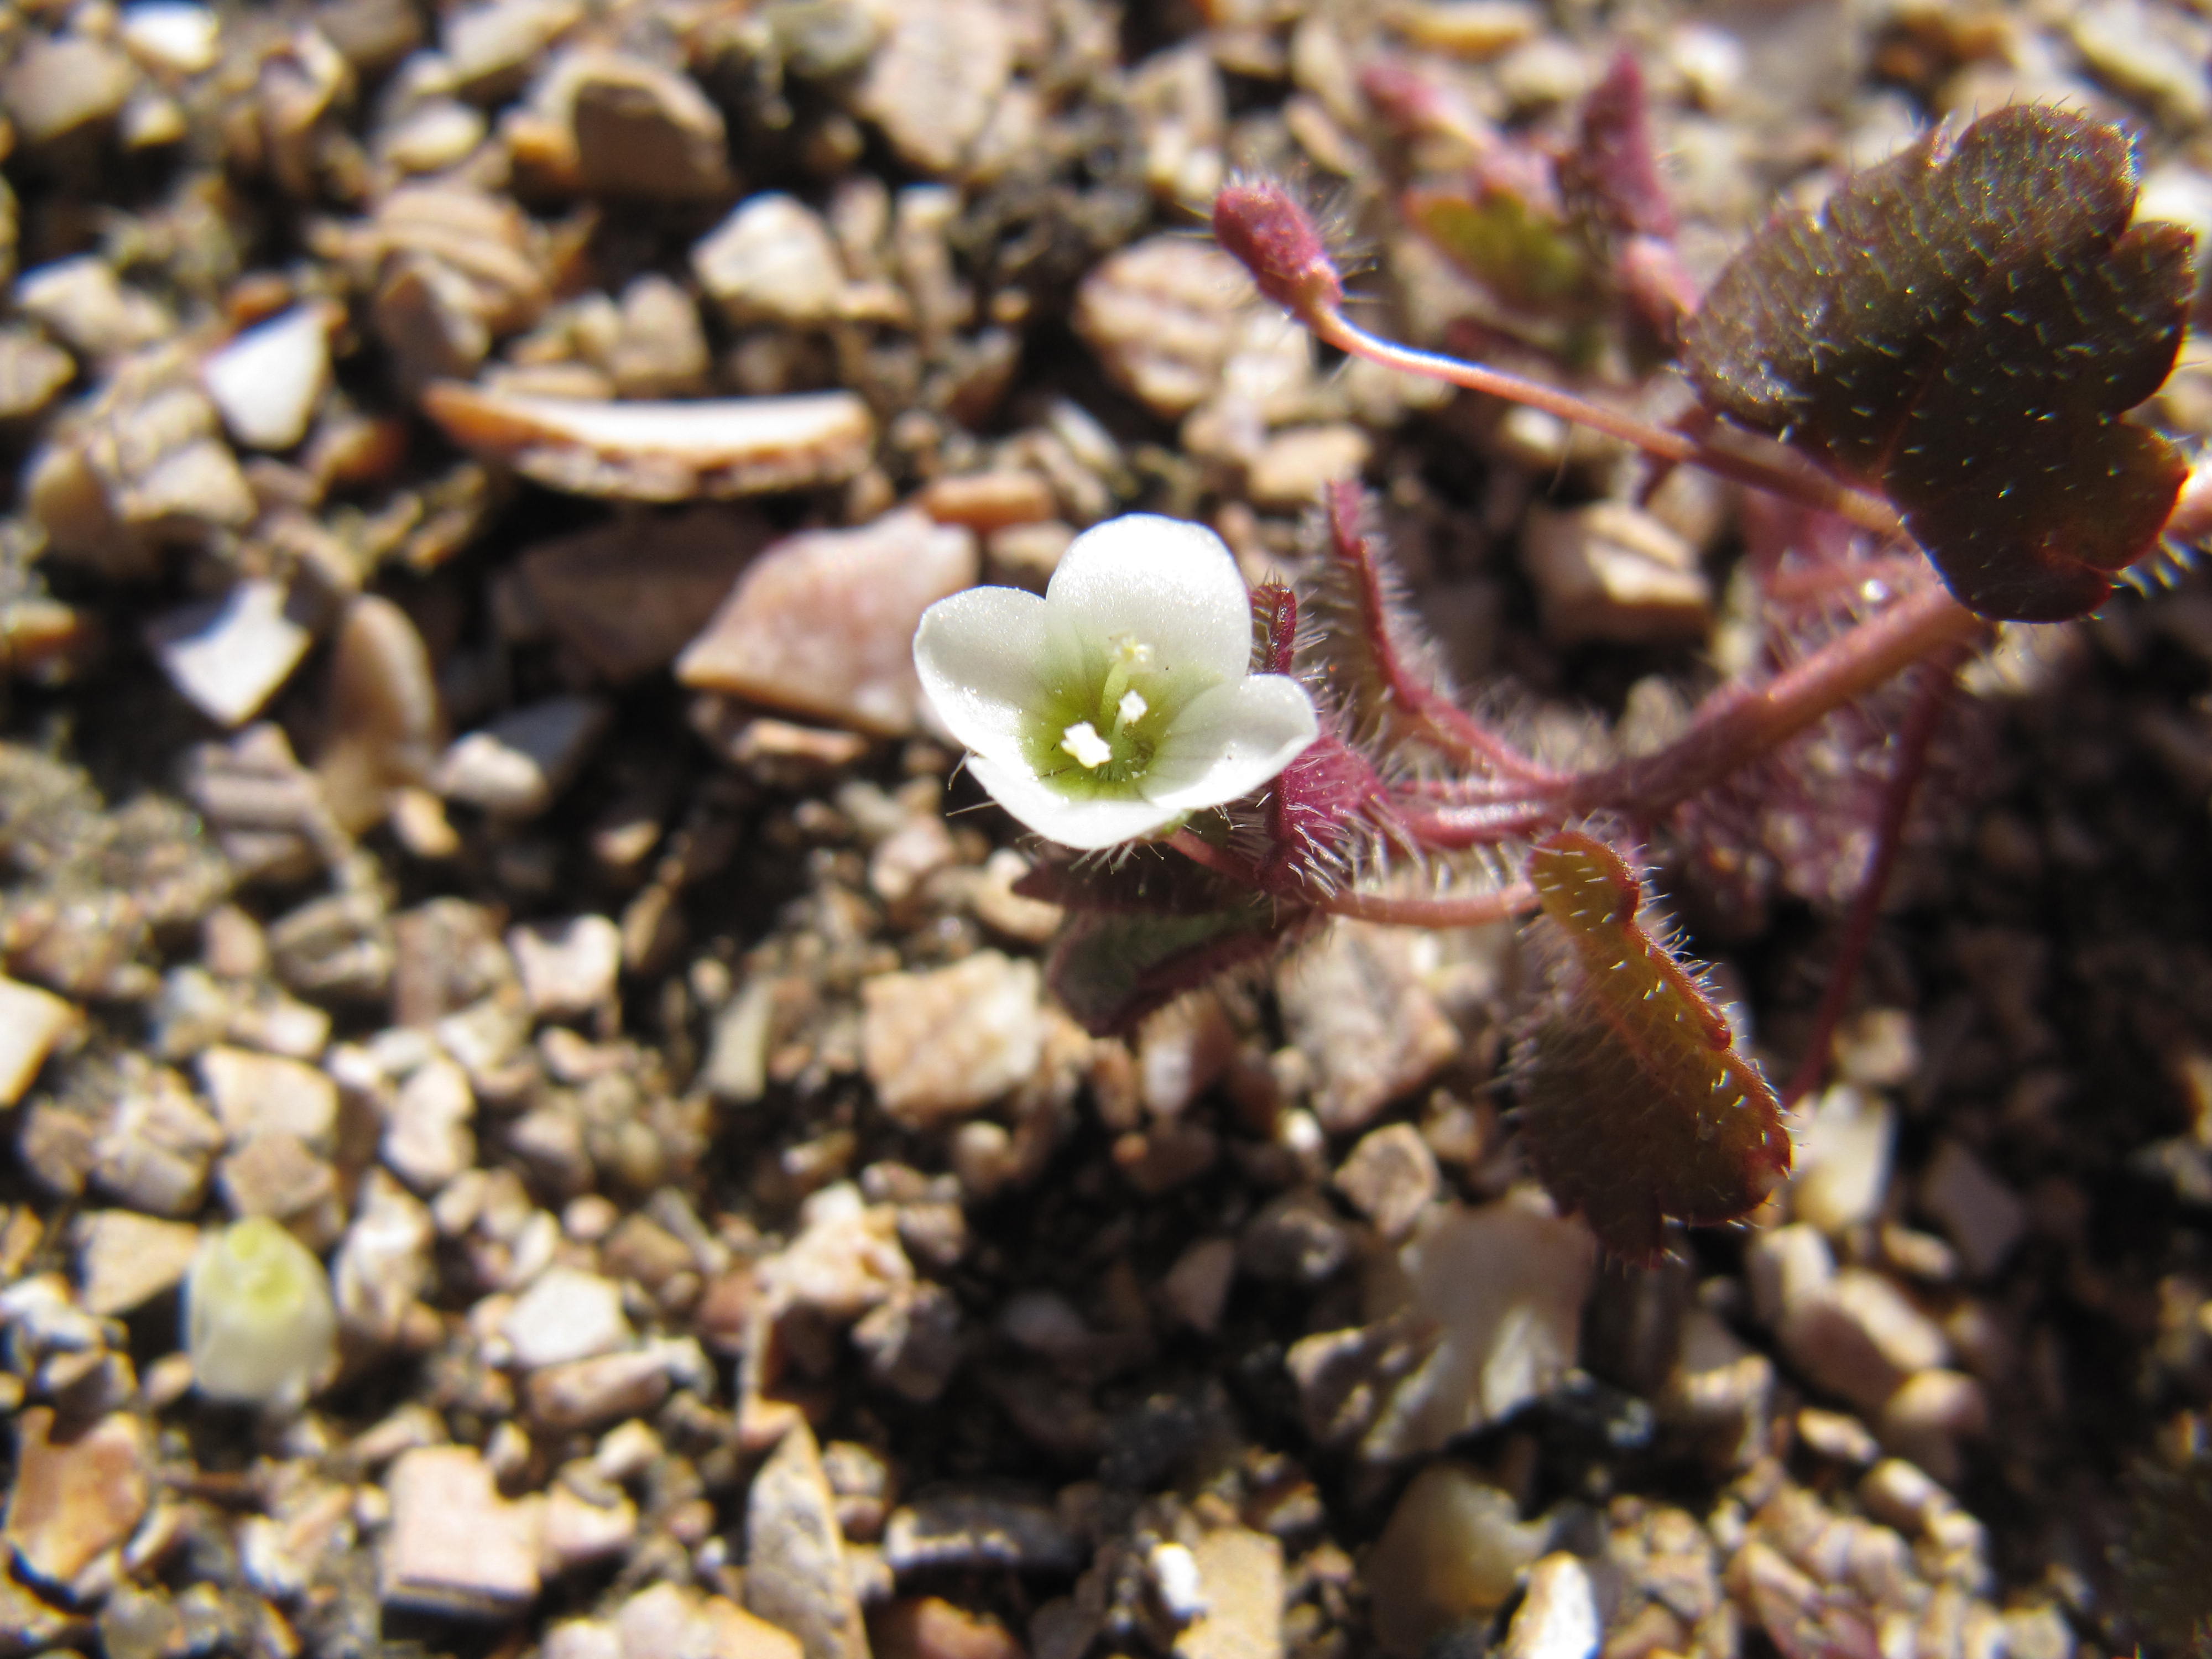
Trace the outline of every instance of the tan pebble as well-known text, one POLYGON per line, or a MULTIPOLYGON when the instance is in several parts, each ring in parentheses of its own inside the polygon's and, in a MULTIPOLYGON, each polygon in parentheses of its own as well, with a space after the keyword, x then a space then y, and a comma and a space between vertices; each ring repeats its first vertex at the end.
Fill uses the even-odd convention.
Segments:
POLYGON ((664 668, 708 621, 739 574, 770 538, 768 525, 749 510, 702 504, 672 514, 624 519, 534 545, 523 553, 519 568, 549 630, 602 678, 616 684, 664 668))
POLYGON ((1237 1251, 1235 1242, 1224 1238, 1200 1239, 1186 1249, 1163 1280, 1162 1293, 1170 1309, 1182 1322, 1204 1335, 1217 1331, 1235 1275, 1237 1251))
POLYGON ((793 1425, 754 1480, 745 1505, 746 1603, 752 1613, 799 1638, 808 1659, 866 1659, 869 1649, 865 1625, 845 1561, 845 1544, 836 1516, 836 1500, 823 1470, 814 1436, 803 1422, 793 1425))
POLYGON ((1336 1133, 1365 1126, 1391 1101, 1416 1088, 1458 1053, 1459 1033, 1420 981, 1413 942, 1405 931, 1354 922, 1338 924, 1313 945, 1291 958, 1276 974, 1276 987, 1292 1039, 1312 1063, 1319 1081, 1314 1108, 1324 1128, 1336 1133))
POLYGON ((10 1106, 21 1100, 53 1048, 77 1025, 81 1017, 75 1006, 44 989, 0 975, 0 1106, 10 1106))
POLYGON ((143 1422, 128 1412, 112 1412, 82 1431, 58 1438, 56 1413, 46 1406, 25 1408, 17 1419, 15 1477, 9 1492, 3 1534, 24 1573, 48 1586, 66 1587, 106 1552, 123 1545, 150 1506, 152 1449, 143 1422))
POLYGON ((538 1591, 541 1520, 537 1506, 507 1503, 495 1490, 493 1474, 479 1453, 468 1447, 446 1446, 414 1449, 400 1455, 386 1480, 392 1516, 381 1553, 382 1597, 386 1603, 466 1617, 493 1617, 510 1614, 532 1601, 538 1591))
POLYGON ((116 118, 137 82, 129 60, 100 41, 78 36, 49 38, 33 34, 0 81, 0 103, 4 103, 17 135, 27 146, 40 148, 116 118))
POLYGON ((1948 1138, 1940 1144, 1919 1182, 1920 1207, 1938 1219, 1958 1248, 1970 1273, 1977 1279, 1987 1279, 2000 1271, 2027 1231, 2027 1206, 2016 1192, 1994 1174, 1963 1142, 1948 1138))
POLYGON ((1032 962, 1012 960, 995 951, 979 951, 951 967, 929 972, 878 975, 863 986, 863 1064, 885 1112, 917 1127, 981 1108, 1027 1078, 1036 1067, 1044 1038, 1039 969, 1032 962))
POLYGON ((396 790, 426 779, 445 736, 443 713, 426 645, 405 611, 373 593, 350 601, 332 641, 326 698, 327 727, 314 767, 333 814, 341 823, 357 833, 382 818, 396 790))
POLYGON ((289 678, 313 642, 313 632, 293 614, 295 608, 283 586, 263 579, 240 582, 224 599, 191 605, 159 617, 146 628, 147 643, 178 690, 208 718, 226 727, 234 727, 256 716, 289 678))
POLYGON ((909 0, 892 12, 890 33, 876 50, 858 91, 855 107, 881 129, 902 159, 924 172, 952 173, 969 148, 981 136, 1007 86, 1014 62, 1012 26, 1006 15, 983 0, 909 0))
POLYGON ((1110 377, 1159 415, 1172 417, 1186 414, 1213 393, 1235 340, 1237 319, 1255 297, 1250 277, 1236 260, 1207 243, 1164 234, 1127 246, 1095 266, 1079 289, 1073 322, 1110 377))
POLYGON ((866 467, 872 447, 873 423, 864 402, 850 392, 830 392, 777 398, 672 403, 599 403, 511 395, 441 380, 424 392, 423 409, 454 441, 481 457, 504 461, 546 487, 577 494, 649 501, 728 496, 815 487, 846 481, 866 467))
POLYGON ((510 931, 507 939, 532 1013, 540 1018, 563 1019, 588 1014, 607 1004, 613 996, 621 961, 620 928, 609 917, 588 915, 527 924, 510 931))
POLYGON ((770 322, 796 327, 818 326, 842 315, 845 276, 834 240, 821 217, 795 198, 781 192, 768 192, 748 198, 691 251, 691 265, 702 289, 734 326, 770 322))
POLYGON ((1206 1610, 1179 1634, 1172 1649, 1176 1659, 1280 1659, 1286 1650, 1282 1624, 1285 1581, 1282 1545, 1274 1538, 1239 1527, 1226 1527, 1207 1533, 1192 1549, 1206 1610))
POLYGON ((1841 1084, 1823 1094, 1806 1115, 1799 1136, 1789 1197, 1793 1214, 1832 1237, 1873 1218, 1879 1212, 1887 1187, 1895 1115, 1885 1100, 1841 1084))
POLYGON ((1421 1471, 1401 1495, 1366 1565, 1378 1642, 1384 1652, 1405 1659, 1419 1654, 1431 1638, 1468 1620, 1492 1614, 1510 1595, 1520 1573, 1542 1548, 1543 1528, 1521 1523, 1513 1499, 1462 1463, 1440 1462, 1421 1471))
POLYGON ((612 715, 605 699, 567 694, 512 710, 480 731, 467 734, 452 744, 439 762, 431 781, 441 794, 500 817, 526 819, 544 811, 573 779, 612 715))
POLYGON ((85 1214, 77 1224, 77 1266, 82 1305, 96 1316, 109 1317, 131 1312, 182 1281, 200 1247, 200 1229, 188 1223, 165 1221, 119 1210, 98 1210, 85 1214))
POLYGON ((666 1396, 670 1384, 665 1357, 653 1352, 623 1352, 549 1366, 532 1373, 525 1388, 528 1414, 533 1425, 550 1431, 594 1428, 620 1418, 640 1415, 650 1411, 666 1396))
POLYGON ((620 1659, 660 1659, 669 1655, 696 1656, 696 1659, 800 1659, 807 1651, 798 1638, 722 1596, 700 1594, 665 1583, 632 1596, 616 1614, 620 1659))
POLYGON ((1000 1622, 987 1614, 975 1613, 937 1597, 908 1597, 892 1603, 870 1626, 878 1659, 1028 1659, 1027 1650, 1000 1622))
POLYGON ((617 1495, 604 1504, 588 1502, 560 1481, 554 1482, 546 1497, 542 1532, 543 1570, 551 1575, 622 1555, 635 1543, 640 1528, 636 1506, 626 1497, 617 1495))
POLYGON ((689 687, 739 696, 886 737, 912 731, 921 710, 921 690, 913 665, 912 639, 922 613, 931 603, 971 585, 979 571, 974 538, 959 526, 936 526, 914 509, 901 509, 858 530, 805 532, 773 545, 749 568, 720 612, 677 660, 676 678, 689 687))
POLYGON ((249 447, 271 451, 289 450, 301 441, 331 379, 330 334, 333 323, 333 312, 321 305, 303 305, 243 331, 202 361, 201 379, 234 441, 249 447))
POLYGON ((1315 506, 1328 484, 1358 477, 1372 454, 1373 442, 1360 428, 1342 424, 1297 428, 1271 437, 1253 461, 1247 477, 1248 492, 1255 507, 1279 511, 1297 511, 1315 506))
POLYGON ((337 1086, 325 1073, 301 1061, 219 1045, 205 1051, 198 1060, 201 1082, 227 1131, 236 1142, 269 1133, 289 1133, 310 1145, 328 1149, 332 1145, 337 1121, 337 1086))
POLYGON ((550 102, 568 104, 571 137, 586 193, 602 197, 676 203, 723 198, 732 188, 723 118, 720 111, 689 77, 629 54, 588 48, 556 64, 548 74, 556 88, 548 94, 550 102))
POLYGON ((1015 526, 1031 526, 1053 518, 1056 504, 1048 482, 1029 471, 1001 471, 937 478, 924 488, 918 499, 920 507, 938 522, 962 524, 984 535, 1015 526))
POLYGON ((0 421, 19 421, 38 415, 75 375, 75 366, 68 354, 28 329, 0 329, 0 421))
POLYGON ((1522 538, 1522 565, 1536 591, 1545 633, 1556 643, 1659 643, 1701 640, 1712 624, 1712 595, 1692 546, 1648 514, 1622 502, 1601 502, 1565 511, 1531 508, 1522 538))
POLYGON ((174 319, 155 297, 122 283, 113 268, 96 255, 79 255, 35 267, 16 280, 14 296, 17 310, 42 325, 75 349, 94 357, 109 357, 153 343, 174 331, 174 319))
POLYGON ((1526 0, 1422 0, 1394 11, 1393 24, 1413 44, 1460 57, 1488 58, 1542 33, 1546 23, 1541 9, 1526 0))
POLYGON ((1514 1616, 1499 1653, 1499 1659, 1590 1659, 1597 1652, 1603 1625, 1590 1571, 1576 1555, 1558 1551, 1541 1559, 1530 1571, 1526 1595, 1514 1616))
POLYGON ((1434 1157, 1418 1129, 1408 1124, 1395 1124, 1364 1135, 1334 1175, 1334 1184, 1362 1213, 1368 1215, 1385 1238, 1403 1237, 1439 1189, 1440 1176, 1434 1157))

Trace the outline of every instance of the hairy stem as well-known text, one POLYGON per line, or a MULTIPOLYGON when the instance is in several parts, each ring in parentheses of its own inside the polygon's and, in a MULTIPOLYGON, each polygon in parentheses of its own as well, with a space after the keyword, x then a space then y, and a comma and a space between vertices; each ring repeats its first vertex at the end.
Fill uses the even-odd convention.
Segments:
MULTIPOLYGON (((1524 882, 1486 892, 1451 896, 1404 896, 1355 891, 1300 894, 1301 900, 1325 915, 1391 925, 1440 928, 1482 925, 1534 911, 1538 902, 1534 889, 1524 882)), ((1266 890, 1256 869, 1233 853, 1215 846, 1186 828, 1168 837, 1170 845, 1207 870, 1243 884, 1266 890)))
POLYGON ((1619 439, 1662 461, 1694 465, 1722 477, 1771 491, 1837 514, 1866 529, 1894 535, 1900 529, 1895 513, 1881 499, 1826 477, 1808 465, 1730 450, 1712 439, 1689 434, 1516 374, 1404 346, 1367 332, 1334 308, 1305 319, 1319 337, 1340 349, 1370 361, 1524 404, 1619 439))
POLYGON ((1884 787, 1873 853, 1845 926, 1805 1051, 1781 1098, 1784 1109, 1792 1109, 1820 1084, 1827 1066, 1832 1039, 1878 925, 1881 904, 1900 851, 1905 824, 1926 766, 1931 743, 1955 686, 1957 670, 1966 653, 1962 647, 1922 665, 1914 699, 1897 736, 1893 769, 1884 787))

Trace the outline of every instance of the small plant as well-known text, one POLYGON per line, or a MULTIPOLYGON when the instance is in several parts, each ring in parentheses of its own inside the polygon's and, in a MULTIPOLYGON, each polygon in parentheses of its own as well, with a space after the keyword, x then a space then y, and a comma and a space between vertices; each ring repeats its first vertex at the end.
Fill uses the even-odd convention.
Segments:
MULTIPOLYGON (((1352 484, 1329 489, 1317 574, 1251 593, 1248 679, 1228 650, 1232 568, 1205 533, 1148 519, 1121 520, 1083 538, 1044 600, 985 590, 944 602, 916 639, 921 674, 986 787, 1048 841, 1099 857, 1047 854, 1026 889, 1071 909, 1049 970, 1063 1001, 1095 1031, 1115 1031, 1230 965, 1277 950, 1333 916, 1442 928, 1542 912, 1533 938, 1547 970, 1515 1066, 1529 1158, 1564 1210, 1582 1210, 1609 1249, 1638 1261, 1662 1253, 1668 1221, 1719 1224, 1747 1215, 1790 1168, 1782 1107, 1704 982, 1651 927, 1633 853, 1657 832, 1689 846, 1722 832, 1732 805, 1842 714, 1882 764, 1869 815, 1873 844, 1813 1042, 1788 1097, 1816 1085, 1955 671, 2006 622, 2081 616, 2180 525, 2186 464, 2166 440, 2124 418, 2171 371, 2193 283, 2186 232, 2130 223, 2137 185, 2130 147, 2117 131, 2067 111, 2020 106, 1929 137, 1840 186, 1819 214, 1779 214, 1689 309, 1648 143, 1640 79, 1625 58, 1591 98, 1573 154, 1552 161, 1552 193, 1517 185, 1528 161, 1489 153, 1463 198, 1409 199, 1408 210, 1524 313, 1544 310, 1585 342, 1604 295, 1622 301, 1645 337, 1673 342, 1703 416, 1674 428, 1559 387, 1377 338, 1346 317, 1342 278, 1310 215, 1277 183, 1238 180, 1217 198, 1213 229, 1268 298, 1341 351, 1524 404, 1625 440, 1662 468, 1694 464, 1784 504, 1781 557, 1756 558, 1776 641, 1768 669, 1722 684, 1659 750, 1580 770, 1552 768, 1460 704, 1395 599, 1395 578, 1352 484), (1157 624, 1089 598, 1125 586, 1129 595, 1206 592, 1221 614, 1209 670, 1246 712, 1200 744, 1223 690, 1164 693, 1174 739, 1142 760, 1157 699, 1112 641, 1157 624), (1144 705, 1115 730, 1126 677, 1144 705), (1055 635, 1061 615, 1089 618, 1084 640, 1055 635)), ((1390 82, 1386 102, 1409 125, 1443 118, 1416 84, 1390 82)))
POLYGON ((335 1363, 337 1319, 327 1275, 319 1260, 285 1229, 267 1217, 250 1217, 206 1235, 188 1276, 184 1296, 188 1345, 195 1385, 204 1397, 226 1403, 283 1409, 301 1404, 326 1377, 335 1363))

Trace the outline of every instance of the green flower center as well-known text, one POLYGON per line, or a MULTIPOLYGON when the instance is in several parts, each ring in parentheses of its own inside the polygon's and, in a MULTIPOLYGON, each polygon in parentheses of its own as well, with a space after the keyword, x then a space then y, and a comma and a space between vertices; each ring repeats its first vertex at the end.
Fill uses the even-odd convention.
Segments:
POLYGON ((1131 635, 1119 635, 1067 662, 1064 672, 1053 676, 1024 736, 1024 757, 1038 776, 1073 799, 1134 798, 1178 712, 1202 689, 1204 677, 1161 669, 1152 647, 1131 635))

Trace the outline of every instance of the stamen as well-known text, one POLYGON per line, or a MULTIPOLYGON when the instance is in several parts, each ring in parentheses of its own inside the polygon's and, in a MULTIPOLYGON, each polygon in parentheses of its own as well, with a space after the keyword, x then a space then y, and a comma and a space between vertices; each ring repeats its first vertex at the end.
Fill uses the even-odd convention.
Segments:
POLYGON ((1116 707, 1117 725, 1130 723, 1140 719, 1148 712, 1149 704, 1140 693, 1132 688, 1121 696, 1116 707))
POLYGON ((1113 750, 1110 744, 1099 735, 1091 723, 1086 720, 1075 723, 1065 728, 1060 749, 1086 768, 1094 770, 1112 759, 1113 750))

